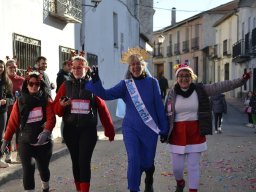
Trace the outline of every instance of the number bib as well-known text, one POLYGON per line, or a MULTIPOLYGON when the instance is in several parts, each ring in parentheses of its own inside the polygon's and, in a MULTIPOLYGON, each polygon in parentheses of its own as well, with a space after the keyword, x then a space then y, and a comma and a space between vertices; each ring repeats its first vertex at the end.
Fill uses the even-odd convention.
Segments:
POLYGON ((36 107, 31 110, 33 111, 30 111, 27 121, 27 123, 32 123, 40 121, 43 119, 43 111, 41 105, 40 107, 36 107))
POLYGON ((89 114, 90 112, 90 100, 74 99, 72 99, 71 104, 71 113, 76 114, 89 114))

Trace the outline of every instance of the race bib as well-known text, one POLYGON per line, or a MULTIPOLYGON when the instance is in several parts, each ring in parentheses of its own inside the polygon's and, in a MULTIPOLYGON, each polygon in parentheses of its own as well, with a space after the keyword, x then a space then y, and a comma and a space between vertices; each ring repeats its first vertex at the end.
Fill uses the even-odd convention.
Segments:
POLYGON ((31 110, 33 111, 30 111, 27 121, 27 123, 32 123, 40 121, 43 119, 43 111, 41 105, 40 107, 36 107, 31 110))
POLYGON ((74 99, 72 99, 71 102, 71 113, 76 114, 88 114, 90 111, 90 100, 74 99))

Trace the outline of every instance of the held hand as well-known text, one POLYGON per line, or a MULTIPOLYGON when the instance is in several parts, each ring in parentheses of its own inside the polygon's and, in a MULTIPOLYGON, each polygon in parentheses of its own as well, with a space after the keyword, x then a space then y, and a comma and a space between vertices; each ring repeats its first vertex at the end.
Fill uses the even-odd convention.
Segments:
POLYGON ((242 77, 244 80, 247 80, 251 78, 252 72, 250 71, 245 73, 244 73, 242 77))
POLYGON ((115 133, 115 131, 111 129, 112 130, 106 130, 105 132, 105 136, 108 137, 110 142, 113 141, 114 141, 115 133))
POLYGON ((160 135, 160 141, 161 143, 165 143, 167 141, 168 137, 168 135, 160 135))
POLYGON ((50 139, 51 133, 50 131, 45 130, 43 131, 39 134, 37 144, 40 145, 44 144, 46 142, 50 139))
POLYGON ((93 83, 97 82, 100 78, 99 79, 98 67, 96 66, 94 66, 92 67, 91 76, 93 83))

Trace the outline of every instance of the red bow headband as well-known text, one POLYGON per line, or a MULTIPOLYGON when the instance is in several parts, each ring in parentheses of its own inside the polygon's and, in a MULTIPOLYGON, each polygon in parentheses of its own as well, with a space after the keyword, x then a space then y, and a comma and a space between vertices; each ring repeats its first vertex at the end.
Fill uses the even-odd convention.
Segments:
POLYGON ((30 79, 32 75, 37 76, 37 77, 40 82, 43 78, 42 74, 37 70, 36 69, 31 67, 30 65, 27 70, 25 75, 25 79, 28 80, 30 79))

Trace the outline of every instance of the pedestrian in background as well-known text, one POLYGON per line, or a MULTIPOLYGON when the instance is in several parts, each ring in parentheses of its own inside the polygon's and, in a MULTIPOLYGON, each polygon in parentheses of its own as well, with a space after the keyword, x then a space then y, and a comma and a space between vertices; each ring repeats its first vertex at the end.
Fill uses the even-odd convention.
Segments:
POLYGON ((162 71, 159 75, 159 79, 158 80, 160 88, 162 99, 165 99, 167 89, 169 88, 168 81, 164 76, 162 71))
MULTIPOLYGON (((9 105, 12 105, 14 101, 13 99, 12 90, 12 83, 10 79, 8 78, 7 73, 6 66, 4 62, 5 61, 0 60, 0 145, 1 147, 4 132, 6 127, 7 117, 7 112, 9 105)), ((0 168, 5 168, 9 166, 8 163, 4 162, 1 157, 1 154, 0 156, 0 168)))
POLYGON ((251 98, 253 94, 252 91, 248 91, 244 101, 245 108, 245 112, 248 116, 248 123, 245 125, 248 127, 253 127, 252 113, 251 109, 252 109, 250 105, 249 105, 251 98))
POLYGON ((254 90, 250 100, 249 106, 251 107, 251 111, 253 124, 253 128, 254 128, 256 134, 256 90, 254 90))
MULTIPOLYGON (((13 95, 15 100, 16 100, 20 93, 22 89, 22 86, 24 81, 24 77, 22 77, 17 74, 18 68, 17 64, 17 60, 16 58, 10 59, 7 55, 7 60, 6 64, 7 72, 8 76, 12 83, 12 88, 13 86, 12 93, 13 95)), ((15 158, 16 163, 20 163, 20 159, 18 147, 18 141, 19 129, 17 129, 17 133, 15 135, 15 141, 17 154, 16 159, 15 158)), ((9 152, 10 153, 6 154, 5 162, 7 163, 11 163, 12 162, 11 155, 11 151, 14 150, 12 146, 10 144, 9 148, 9 152)), ((7 123, 9 118, 13 107, 13 103, 9 105, 7 115, 7 123)))
POLYGON ((18 150, 20 155, 23 172, 23 185, 25 191, 35 191, 35 180, 34 178, 35 168, 34 158, 36 162, 40 175, 43 192, 49 192, 49 186, 50 174, 49 165, 52 154, 52 149, 53 145, 51 139, 51 134, 56 122, 55 115, 53 111, 51 98, 45 90, 46 86, 42 79, 42 75, 37 71, 33 71, 29 69, 26 74, 26 79, 23 84, 21 94, 15 102, 9 119, 1 148, 2 153, 6 151, 6 147, 10 144, 11 138, 18 128, 20 130, 18 140, 19 145, 18 150))
POLYGON ((227 104, 225 99, 225 95, 221 93, 210 97, 210 101, 212 110, 214 115, 214 119, 215 133, 222 133, 222 126, 221 128, 222 123, 222 119, 223 113, 227 114, 227 104))
POLYGON ((104 101, 98 97, 94 95, 91 91, 84 89, 85 84, 87 84, 89 80, 88 72, 89 68, 87 60, 84 57, 84 52, 79 53, 81 54, 73 57, 71 79, 64 82, 60 87, 54 101, 54 110, 57 115, 63 118, 64 123, 63 134, 64 139, 71 156, 73 173, 76 189, 77 191, 84 192, 89 192, 91 176, 91 159, 97 140, 97 116, 98 112, 101 121, 104 128, 105 134, 109 139, 109 141, 113 141, 115 135, 114 126, 110 114, 104 101))
POLYGON ((153 192, 153 175, 155 170, 154 161, 156 150, 158 137, 159 133, 161 136, 161 140, 167 138, 168 132, 168 125, 166 116, 164 110, 158 83, 156 79, 149 76, 145 71, 146 64, 145 60, 149 59, 149 56, 146 50, 138 48, 132 48, 122 54, 122 62, 128 64, 128 68, 126 78, 110 89, 104 89, 98 74, 98 68, 94 67, 92 74, 92 80, 85 86, 97 95, 106 100, 112 100, 120 98, 123 100, 126 105, 126 113, 123 122, 122 128, 125 146, 128 158, 128 168, 127 172, 128 188, 131 192, 136 192, 140 191, 140 186, 142 173, 146 172, 145 183, 145 192, 153 192))
MULTIPOLYGON (((64 61, 62 66, 62 70, 61 68, 57 75, 56 84, 57 84, 56 93, 57 93, 60 87, 63 82, 70 79, 71 72, 70 74, 72 67, 72 61, 64 61)), ((62 143, 65 143, 65 140, 63 138, 63 131, 64 123, 62 118, 61 124, 61 128, 60 126, 61 131, 62 143)))
POLYGON ((39 70, 39 72, 43 75, 43 79, 46 85, 46 89, 47 93, 51 96, 51 90, 55 89, 55 87, 54 83, 50 82, 50 80, 47 73, 46 74, 47 64, 47 58, 43 56, 39 56, 36 60, 35 69, 39 70))
POLYGON ((178 64, 175 73, 177 79, 174 88, 170 90, 167 96, 165 106, 166 112, 168 116, 170 125, 169 132, 170 133, 168 141, 170 150, 172 157, 172 166, 177 185, 175 192, 183 192, 184 187, 185 187, 184 172, 185 161, 187 161, 188 179, 188 184, 189 192, 197 192, 199 188, 200 168, 200 161, 201 153, 207 150, 206 135, 212 134, 212 115, 209 97, 214 95, 234 89, 243 85, 250 77, 251 72, 245 74, 240 78, 233 80, 229 80, 211 84, 193 83, 193 82, 197 77, 194 73, 191 67, 186 64, 178 64))

